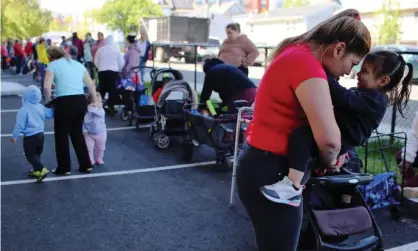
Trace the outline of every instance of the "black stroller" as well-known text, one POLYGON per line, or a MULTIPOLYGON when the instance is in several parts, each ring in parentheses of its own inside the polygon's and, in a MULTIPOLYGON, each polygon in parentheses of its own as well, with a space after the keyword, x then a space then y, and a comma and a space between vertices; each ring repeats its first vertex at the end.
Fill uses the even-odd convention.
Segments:
MULTIPOLYGON (((185 161, 192 161, 194 147, 201 145, 206 145, 214 149, 216 154, 216 163, 224 170, 230 170, 232 161, 231 159, 234 153, 235 145, 237 118, 237 113, 232 113, 221 114, 218 116, 210 117, 201 115, 197 110, 193 109, 193 105, 191 104, 185 106, 185 119, 186 119, 184 139, 182 147, 182 156, 185 161)), ((248 106, 248 102, 244 100, 239 100, 234 102, 234 104, 237 109, 248 106)), ((241 122, 239 134, 244 134, 247 124, 241 122)), ((238 138, 242 139, 245 137, 240 137, 238 138)))
POLYGON ((170 140, 169 136, 180 136, 184 134, 185 124, 183 106, 189 104, 196 103, 198 98, 196 93, 186 81, 182 80, 182 75, 179 71, 171 69, 163 69, 156 71, 152 87, 153 93, 160 97, 156 100, 155 109, 155 120, 150 129, 150 136, 158 149, 163 149, 168 148, 170 144, 170 140), (160 82, 157 77, 160 75, 164 76, 160 82))
MULTIPOLYGON (((129 121, 129 125, 132 125, 132 116, 135 111, 135 105, 140 95, 139 90, 140 85, 139 78, 137 74, 138 70, 136 67, 130 70, 131 75, 135 75, 137 76, 133 78, 125 79, 120 77, 115 84, 116 86, 116 91, 114 95, 114 105, 124 106, 120 114, 120 118, 124 121, 129 121)), ((108 115, 110 112, 107 105, 108 99, 104 101, 103 107, 108 115)))
POLYGON ((347 164, 337 173, 333 173, 323 176, 316 176, 312 175, 307 182, 306 187, 303 193, 304 203, 304 219, 300 236, 299 245, 300 249, 328 250, 351 251, 358 251, 370 249, 374 251, 383 251, 382 236, 377 224, 360 191, 358 186, 369 184, 373 179, 373 175, 361 173, 352 173, 346 168, 347 164))

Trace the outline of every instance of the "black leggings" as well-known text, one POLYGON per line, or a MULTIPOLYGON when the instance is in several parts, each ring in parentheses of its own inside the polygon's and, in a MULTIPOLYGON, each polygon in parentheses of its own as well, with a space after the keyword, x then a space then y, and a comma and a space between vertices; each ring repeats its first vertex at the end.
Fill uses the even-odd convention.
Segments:
POLYGON ((56 172, 59 173, 64 173, 71 170, 71 165, 69 143, 69 138, 70 136, 78 161, 80 170, 83 171, 91 167, 91 164, 85 139, 83 135, 82 128, 84 120, 84 117, 87 111, 87 101, 85 95, 73 95, 69 96, 64 96, 56 98, 53 103, 54 105, 54 121, 55 141, 56 155, 58 166, 56 172))
POLYGON ((100 71, 99 74, 99 85, 100 93, 102 97, 103 100, 107 92, 109 95, 107 103, 108 107, 110 110, 114 110, 114 105, 116 101, 116 83, 119 78, 119 74, 118 72, 110 71, 100 71))
POLYGON ((43 165, 40 160, 42 152, 43 152, 44 140, 44 133, 40 133, 30 136, 25 136, 23 140, 23 145, 25 156, 28 161, 32 166, 34 171, 41 171, 43 167, 43 165))
MULTIPOLYGON (((272 202, 266 199, 260 192, 260 187, 275 183, 288 174, 288 162, 286 157, 272 154, 262 150, 257 149, 247 144, 240 153, 238 160, 237 175, 237 186, 239 197, 247 212, 253 225, 258 251, 296 251, 301 227, 303 212, 303 206, 296 207, 272 202)), ((310 176, 305 174, 304 181, 310 176)))

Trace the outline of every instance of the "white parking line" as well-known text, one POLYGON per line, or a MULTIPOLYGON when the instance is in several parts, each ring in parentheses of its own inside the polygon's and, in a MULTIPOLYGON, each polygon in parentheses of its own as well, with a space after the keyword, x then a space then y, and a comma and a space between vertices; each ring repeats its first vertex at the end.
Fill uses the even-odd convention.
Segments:
MULTIPOLYGON (((150 168, 137 169, 131 170, 118 171, 99 173, 81 174, 77 175, 67 176, 61 176, 49 178, 45 178, 42 182, 47 182, 63 180, 81 179, 98 177, 113 176, 124 175, 129 174, 142 173, 163 171, 188 168, 202 166, 215 164, 215 161, 209 161, 205 162, 202 162, 187 164, 176 165, 150 168)), ((1 182, 1 186, 14 185, 22 184, 35 183, 36 181, 32 179, 26 179, 24 180, 5 181, 1 182)))
POLYGON ((1 113, 9 113, 16 112, 20 109, 7 109, 5 110, 1 110, 1 113))
POLYGON ((386 251, 417 251, 418 249, 418 241, 416 242, 411 243, 401 246, 396 247, 389 249, 384 250, 386 251))
MULTIPOLYGON (((107 128, 107 131, 116 131, 127 130, 134 129, 137 127, 133 126, 129 126, 125 127, 121 127, 111 128, 107 128)), ((152 125, 149 124, 145 124, 147 125, 141 125, 137 128, 148 128, 152 125)), ((12 134, 1 134, 1 137, 11 137, 14 135, 12 134)), ((44 135, 52 135, 55 133, 52 131, 48 131, 50 132, 44 132, 44 135)))

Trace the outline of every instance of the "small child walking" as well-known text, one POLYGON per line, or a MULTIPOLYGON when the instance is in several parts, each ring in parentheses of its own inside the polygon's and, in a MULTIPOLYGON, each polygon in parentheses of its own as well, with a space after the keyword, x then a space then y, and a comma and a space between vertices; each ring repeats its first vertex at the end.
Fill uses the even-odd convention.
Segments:
POLYGON ((99 165, 103 165, 104 163, 103 159, 107 137, 106 127, 105 120, 105 111, 102 104, 102 99, 99 93, 97 93, 96 98, 96 103, 92 103, 92 99, 89 95, 88 99, 88 109, 87 113, 85 117, 83 129, 86 142, 88 149, 89 155, 92 165, 98 164, 99 165))
POLYGON ((34 85, 30 85, 25 90, 22 99, 22 106, 17 113, 16 124, 13 131, 13 135, 10 141, 15 144, 20 134, 24 134, 23 143, 24 153, 26 158, 33 168, 30 172, 30 176, 35 178, 39 183, 46 177, 49 171, 41 162, 40 158, 43 151, 44 139, 44 125, 45 119, 53 119, 53 111, 51 108, 47 108, 40 103, 42 96, 40 89, 34 85))

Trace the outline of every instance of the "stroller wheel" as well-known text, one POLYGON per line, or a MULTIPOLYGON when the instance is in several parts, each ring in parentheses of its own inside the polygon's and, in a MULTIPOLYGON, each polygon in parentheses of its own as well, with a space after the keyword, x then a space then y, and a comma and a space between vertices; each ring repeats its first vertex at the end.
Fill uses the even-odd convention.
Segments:
POLYGON ((183 142, 182 145, 182 157, 184 161, 190 162, 192 160, 193 154, 193 144, 191 143, 183 142))
POLYGON ((150 132, 149 133, 151 134, 149 134, 152 139, 157 131, 155 124, 152 124, 150 127, 150 132))
POLYGON ((122 111, 120 115, 121 120, 123 121, 127 121, 129 118, 129 112, 127 111, 122 111))
POLYGON ((168 148, 170 144, 170 140, 168 136, 163 133, 159 132, 161 133, 156 133, 153 138, 155 146, 160 149, 164 149, 168 148))

